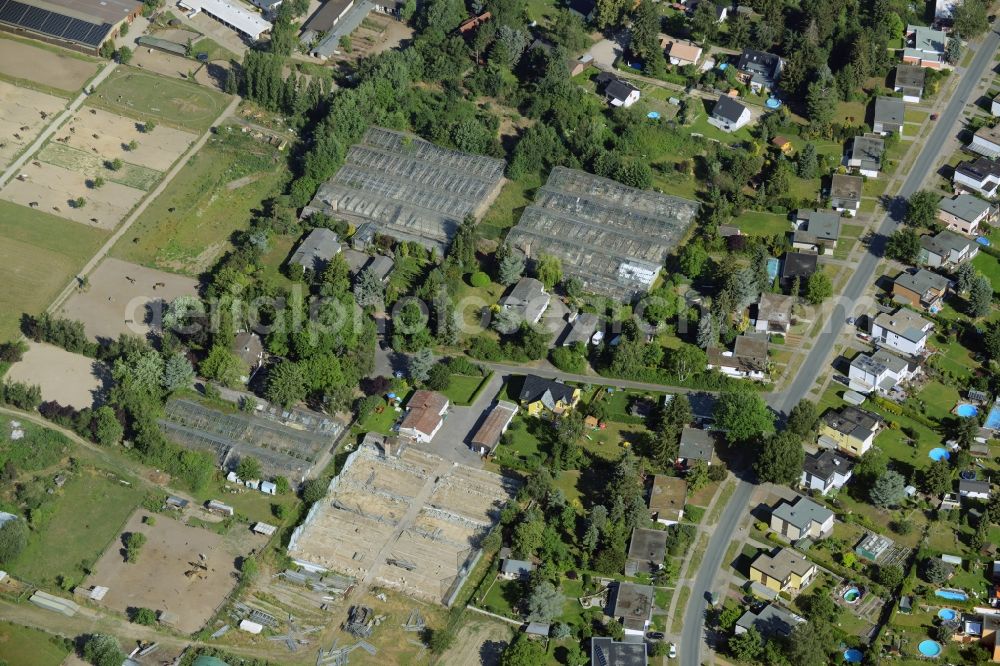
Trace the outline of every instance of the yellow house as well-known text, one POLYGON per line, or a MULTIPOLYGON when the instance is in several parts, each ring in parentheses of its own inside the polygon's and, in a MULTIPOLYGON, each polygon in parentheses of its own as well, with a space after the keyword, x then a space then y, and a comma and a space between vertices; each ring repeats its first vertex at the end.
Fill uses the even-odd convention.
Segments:
POLYGON ((781 548, 774 556, 763 553, 759 554, 750 567, 750 580, 761 584, 769 589, 779 593, 785 591, 797 592, 808 586, 817 573, 816 565, 800 555, 789 549, 781 548))
POLYGON ((530 415, 537 415, 546 410, 558 415, 574 408, 579 401, 581 392, 579 388, 569 386, 556 380, 538 377, 533 375, 527 375, 524 380, 519 397, 519 401, 530 415))
POLYGON ((824 414, 820 422, 819 432, 821 439, 825 437, 832 441, 840 450, 857 457, 861 456, 871 448, 875 437, 883 422, 881 418, 877 415, 853 406, 846 406, 838 411, 831 410, 824 414))

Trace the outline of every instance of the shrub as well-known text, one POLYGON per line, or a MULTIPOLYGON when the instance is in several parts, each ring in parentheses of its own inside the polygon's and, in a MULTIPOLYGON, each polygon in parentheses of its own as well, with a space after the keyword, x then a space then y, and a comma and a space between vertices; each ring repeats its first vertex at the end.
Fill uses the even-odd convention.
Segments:
POLYGON ((491 282, 491 280, 485 272, 478 271, 471 274, 469 281, 472 286, 478 288, 486 288, 491 282))

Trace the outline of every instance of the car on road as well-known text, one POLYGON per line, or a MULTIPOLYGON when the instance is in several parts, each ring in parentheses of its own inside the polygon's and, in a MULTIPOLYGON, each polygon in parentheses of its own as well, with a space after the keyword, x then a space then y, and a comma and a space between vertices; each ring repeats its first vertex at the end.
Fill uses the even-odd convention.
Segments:
POLYGON ((651 640, 662 640, 665 636, 663 632, 651 631, 652 632, 647 632, 646 637, 651 640))
POLYGON ((670 643, 668 651, 668 658, 677 658, 677 648, 675 643, 670 643))

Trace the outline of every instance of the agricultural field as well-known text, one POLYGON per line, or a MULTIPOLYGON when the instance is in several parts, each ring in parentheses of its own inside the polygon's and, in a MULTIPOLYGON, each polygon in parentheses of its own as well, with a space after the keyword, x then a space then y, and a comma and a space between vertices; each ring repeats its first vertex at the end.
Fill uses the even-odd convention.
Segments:
POLYGON ((43 343, 29 342, 28 347, 21 361, 13 364, 6 375, 7 379, 40 386, 43 400, 50 400, 79 409, 93 406, 94 402, 103 392, 106 382, 110 383, 109 373, 105 365, 91 358, 78 354, 74 354, 56 346, 43 343))
POLYGON ((66 105, 66 100, 49 94, 13 85, 0 79, 0 108, 4 109, 0 122, 0 167, 4 167, 12 162, 31 143, 44 127, 66 105))
POLYGON ((37 314, 44 310, 67 284, 76 273, 107 239, 107 232, 62 219, 58 217, 0 200, 0 281, 5 287, 0 293, 0 340, 8 340, 17 336, 20 316, 25 312, 37 314))
POLYGON ((0 41, 0 78, 21 85, 68 97, 83 88, 86 82, 96 75, 100 61, 94 58, 68 50, 37 42, 30 42, 5 35, 0 41))
POLYGON ((10 623, 0 623, 0 661, 13 665, 22 664, 31 664, 35 666, 59 666, 66 658, 70 651, 62 639, 38 630, 10 623))

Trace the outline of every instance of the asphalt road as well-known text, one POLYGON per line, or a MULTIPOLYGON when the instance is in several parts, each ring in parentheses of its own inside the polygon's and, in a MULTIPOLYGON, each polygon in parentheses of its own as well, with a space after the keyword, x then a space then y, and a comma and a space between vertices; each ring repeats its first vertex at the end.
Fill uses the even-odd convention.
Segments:
MULTIPOLYGON (((832 310, 828 324, 817 340, 792 383, 785 392, 773 395, 770 405, 779 413, 787 414, 800 398, 806 395, 821 372, 834 345, 854 307, 872 282, 886 239, 898 226, 898 211, 889 211, 877 228, 876 236, 847 285, 838 304, 832 310)), ((700 666, 703 643, 705 614, 712 586, 734 533, 748 504, 755 485, 751 481, 741 480, 724 511, 710 541, 693 585, 685 612, 679 652, 681 666, 700 666)), ((923 147, 898 193, 900 197, 908 197, 920 188, 925 178, 930 175, 944 143, 957 132, 962 111, 993 58, 1000 41, 1000 34, 991 30, 980 45, 972 62, 961 78, 953 95, 923 147)))

